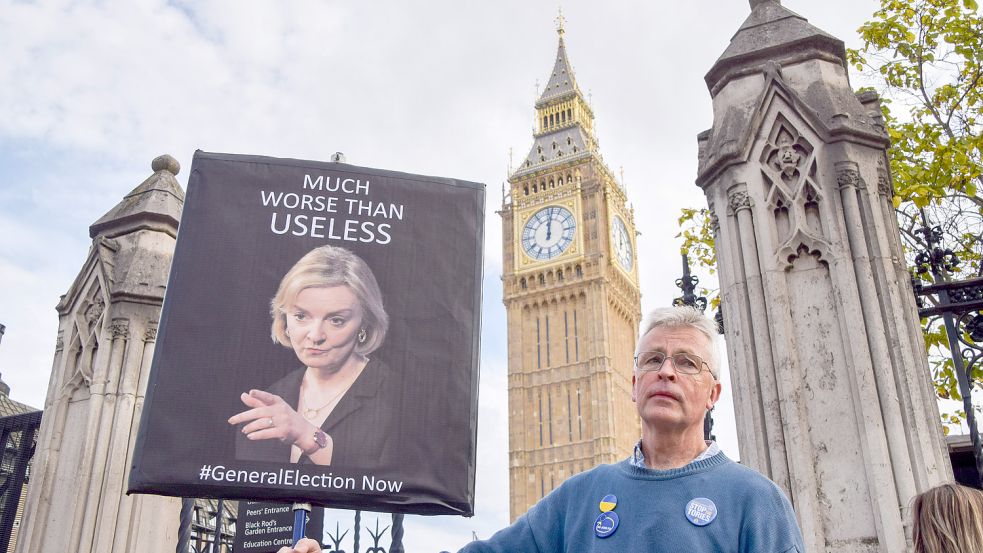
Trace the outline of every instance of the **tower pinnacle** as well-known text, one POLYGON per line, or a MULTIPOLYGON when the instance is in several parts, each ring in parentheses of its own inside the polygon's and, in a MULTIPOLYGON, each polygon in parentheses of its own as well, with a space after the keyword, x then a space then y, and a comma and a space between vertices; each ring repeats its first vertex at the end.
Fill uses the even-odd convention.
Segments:
POLYGON ((752 10, 752 11, 759 5, 768 2, 773 2, 777 4, 781 4, 781 0, 749 0, 750 6, 752 10))
POLYGON ((569 61, 565 45, 565 19, 560 8, 556 20, 556 30, 559 35, 554 65, 544 88, 540 90, 537 80, 536 122, 533 131, 535 142, 528 155, 521 163, 513 175, 541 170, 547 166, 563 163, 576 156, 588 156, 597 149, 594 131, 593 111, 577 85, 572 66, 569 61))

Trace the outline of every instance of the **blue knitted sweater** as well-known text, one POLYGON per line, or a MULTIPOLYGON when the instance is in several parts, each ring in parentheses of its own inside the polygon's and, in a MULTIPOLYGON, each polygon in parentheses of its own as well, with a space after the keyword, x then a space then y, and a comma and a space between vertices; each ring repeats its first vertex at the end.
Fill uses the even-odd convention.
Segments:
MULTIPOLYGON (((721 452, 709 458, 675 469, 661 471, 634 467, 627 461, 598 467, 570 478, 510 526, 498 532, 488 540, 467 545, 459 553, 534 553, 635 552, 794 553, 804 553, 802 537, 789 501, 775 484, 757 472, 733 462, 721 452), (616 530, 604 539, 595 535, 595 523, 601 513, 599 502, 610 493, 617 497, 616 513, 620 522, 616 530), (716 517, 703 527, 690 522, 686 510, 691 501, 697 498, 709 499, 716 508, 716 517)), ((700 499, 696 505, 708 503, 700 499)))

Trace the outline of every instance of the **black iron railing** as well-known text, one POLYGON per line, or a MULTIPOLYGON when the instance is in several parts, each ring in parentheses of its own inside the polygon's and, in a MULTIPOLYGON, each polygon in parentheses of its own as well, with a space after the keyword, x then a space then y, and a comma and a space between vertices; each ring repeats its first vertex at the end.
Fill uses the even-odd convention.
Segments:
POLYGON ((27 413, 0 418, 0 443, 3 449, 0 458, 0 551, 8 551, 18 511, 18 506, 25 491, 29 476, 30 462, 34 454, 38 430, 40 426, 42 415, 41 411, 27 413))
POLYGON ((983 278, 974 278, 963 280, 952 280, 952 274, 961 261, 951 249, 943 248, 942 233, 940 226, 930 226, 924 209, 921 214, 923 226, 915 232, 923 237, 925 248, 917 253, 915 260, 915 274, 911 276, 919 314, 922 318, 941 317, 945 330, 954 371, 962 400, 974 455, 977 476, 976 487, 983 488, 983 455, 975 410, 972 401, 972 391, 976 384, 972 377, 983 356, 983 278), (931 284, 923 285, 921 277, 930 278, 931 284))

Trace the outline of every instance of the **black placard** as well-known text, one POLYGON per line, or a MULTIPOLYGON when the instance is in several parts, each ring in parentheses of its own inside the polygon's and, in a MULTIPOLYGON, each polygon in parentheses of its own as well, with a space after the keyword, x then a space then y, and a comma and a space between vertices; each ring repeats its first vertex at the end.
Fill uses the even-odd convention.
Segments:
POLYGON ((484 194, 484 185, 339 164, 200 152, 195 155, 157 337, 128 492, 197 497, 312 503, 331 507, 425 514, 473 514, 484 194), (232 425, 228 419, 241 413, 246 419, 232 425), (330 448, 330 464, 322 464, 330 448))

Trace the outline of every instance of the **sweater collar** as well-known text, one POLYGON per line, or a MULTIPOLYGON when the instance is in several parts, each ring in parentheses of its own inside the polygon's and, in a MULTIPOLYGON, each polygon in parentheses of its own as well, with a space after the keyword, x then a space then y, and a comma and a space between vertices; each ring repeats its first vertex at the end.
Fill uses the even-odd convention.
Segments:
POLYGON ((704 458, 699 458, 682 467, 665 470, 653 469, 633 464, 631 456, 617 465, 630 477, 639 479, 658 480, 666 480, 706 471, 725 464, 733 462, 721 450, 715 454, 704 458))
MULTIPOLYGON (((646 469, 648 468, 645 463, 644 453, 641 446, 641 439, 635 444, 633 455, 629 458, 629 462, 636 467, 646 469)), ((706 459, 715 455, 721 451, 720 447, 716 443, 715 441, 707 440, 706 442, 707 448, 691 462, 700 461, 706 459)))

